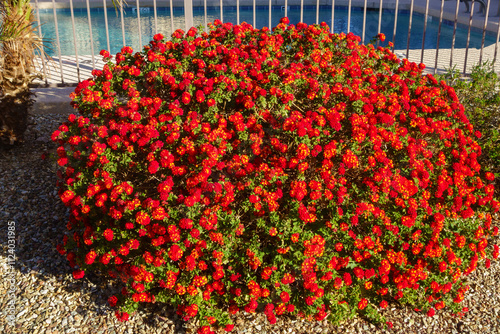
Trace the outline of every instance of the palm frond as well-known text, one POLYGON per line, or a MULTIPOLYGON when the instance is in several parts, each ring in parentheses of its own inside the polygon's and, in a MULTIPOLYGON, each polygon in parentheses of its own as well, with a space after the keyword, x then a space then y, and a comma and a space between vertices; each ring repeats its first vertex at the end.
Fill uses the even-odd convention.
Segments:
POLYGON ((43 49, 44 45, 44 40, 37 35, 37 28, 31 6, 28 0, 7 0, 0 3, 0 15, 1 19, 0 30, 0 67, 2 70, 0 73, 0 96, 5 95, 13 96, 24 90, 27 90, 30 83, 36 78, 42 76, 35 68, 35 57, 39 56, 43 58, 47 56, 43 49))

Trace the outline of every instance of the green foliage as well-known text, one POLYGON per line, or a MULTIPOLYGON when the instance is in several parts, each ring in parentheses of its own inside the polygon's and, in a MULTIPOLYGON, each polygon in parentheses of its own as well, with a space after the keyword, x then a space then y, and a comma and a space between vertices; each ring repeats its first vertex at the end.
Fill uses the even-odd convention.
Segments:
POLYGON ((480 160, 481 165, 487 170, 491 171, 495 174, 496 178, 500 177, 500 79, 498 74, 494 70, 493 62, 487 61, 473 67, 470 77, 466 78, 462 78, 459 70, 455 68, 448 70, 445 74, 438 76, 439 79, 444 80, 453 87, 460 101, 463 105, 465 109, 465 113, 475 129, 481 133, 481 137, 477 140, 483 150, 483 154, 480 160))

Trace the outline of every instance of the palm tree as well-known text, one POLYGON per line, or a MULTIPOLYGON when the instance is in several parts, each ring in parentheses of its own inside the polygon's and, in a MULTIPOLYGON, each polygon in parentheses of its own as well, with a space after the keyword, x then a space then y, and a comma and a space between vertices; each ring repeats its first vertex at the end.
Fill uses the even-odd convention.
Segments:
POLYGON ((36 70, 34 62, 36 55, 43 55, 42 41, 36 33, 34 14, 29 0, 0 0, 0 142, 12 144, 23 140, 23 134, 26 129, 28 111, 34 102, 32 93, 29 87, 33 80, 41 74, 36 70))

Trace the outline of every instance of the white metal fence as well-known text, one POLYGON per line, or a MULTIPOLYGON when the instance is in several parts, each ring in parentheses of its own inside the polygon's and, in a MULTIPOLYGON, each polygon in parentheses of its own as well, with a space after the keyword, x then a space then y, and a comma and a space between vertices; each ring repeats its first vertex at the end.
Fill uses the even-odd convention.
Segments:
POLYGON ((496 63, 500 33, 500 17, 491 17, 492 13, 500 14, 500 1, 494 0, 294 0, 144 0, 128 0, 128 6, 119 5, 115 11, 110 0, 34 0, 40 36, 45 38, 49 32, 54 46, 48 49, 52 54, 52 61, 39 60, 39 65, 47 75, 41 85, 71 85, 89 77, 92 69, 103 67, 98 54, 101 48, 109 50, 126 45, 131 40, 140 47, 151 39, 153 34, 161 32, 167 37, 178 28, 187 31, 190 27, 200 24, 206 27, 208 22, 218 19, 238 24, 244 20, 256 26, 265 25, 272 27, 274 22, 285 16, 290 17, 292 23, 305 22, 310 24, 328 21, 332 31, 355 32, 361 36, 363 43, 385 29, 387 40, 397 44, 394 52, 400 56, 416 62, 423 62, 434 73, 456 65, 465 75, 473 65, 488 59, 496 63), (463 36, 460 47, 456 47, 457 32, 463 36), (415 47, 415 37, 421 42, 421 46, 415 47), (429 36, 429 28, 434 36, 429 36), (367 15, 373 19, 367 21, 367 15), (400 38, 406 38, 406 44, 400 38), (447 29, 446 35, 442 29, 447 29))

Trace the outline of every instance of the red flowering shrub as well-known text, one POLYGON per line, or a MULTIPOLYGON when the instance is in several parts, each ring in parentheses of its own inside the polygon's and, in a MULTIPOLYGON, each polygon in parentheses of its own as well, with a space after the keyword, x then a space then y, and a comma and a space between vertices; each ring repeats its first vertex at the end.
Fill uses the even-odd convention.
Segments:
POLYGON ((183 319, 198 318, 203 334, 216 325, 232 329, 229 316, 239 311, 264 312, 272 324, 280 314, 293 314, 311 319, 341 320, 360 313, 380 322, 377 311, 396 299, 430 312, 447 306, 457 313, 467 288, 461 280, 485 259, 498 257, 498 246, 492 250, 487 244, 499 231, 491 225, 491 212, 498 210, 490 175, 483 175, 477 160, 482 150, 452 88, 421 72, 423 67, 398 58, 387 49, 360 45, 357 35, 330 34, 327 25, 290 25, 286 18, 272 31, 216 21, 207 35, 193 28, 185 34, 178 29, 168 42, 159 34, 138 54, 127 47, 90 79, 79 84, 71 98, 81 116, 72 115, 52 136, 58 144, 59 164, 64 167, 60 184, 60 198, 72 211, 60 252, 66 255, 78 279, 87 271, 97 271, 124 283, 122 294, 109 299, 110 305, 119 307, 118 318, 124 321, 140 304, 160 302, 175 305, 183 319))

